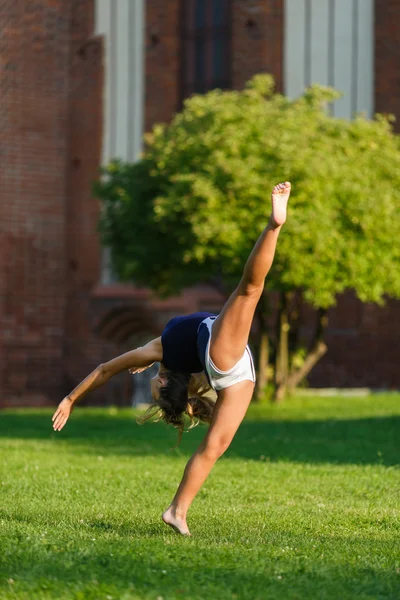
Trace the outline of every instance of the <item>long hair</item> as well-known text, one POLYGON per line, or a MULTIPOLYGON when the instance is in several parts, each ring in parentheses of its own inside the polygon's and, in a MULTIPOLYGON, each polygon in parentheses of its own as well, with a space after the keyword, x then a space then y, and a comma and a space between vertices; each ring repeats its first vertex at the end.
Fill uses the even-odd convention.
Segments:
POLYGON ((167 381, 166 385, 160 388, 160 395, 159 400, 151 405, 144 415, 136 419, 141 424, 154 417, 154 421, 162 420, 178 429, 178 440, 175 447, 179 445, 184 431, 189 430, 196 426, 200 422, 206 422, 210 424, 214 409, 215 401, 208 396, 211 389, 205 377, 201 374, 195 374, 191 375, 177 372, 167 371, 166 373, 167 381))

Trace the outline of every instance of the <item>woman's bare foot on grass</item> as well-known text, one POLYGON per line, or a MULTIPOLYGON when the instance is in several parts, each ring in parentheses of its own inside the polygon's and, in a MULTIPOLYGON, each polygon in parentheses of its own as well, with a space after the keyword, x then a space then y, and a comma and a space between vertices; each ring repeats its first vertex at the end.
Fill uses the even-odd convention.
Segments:
POLYGON ((276 228, 284 224, 286 220, 287 203, 290 195, 291 187, 290 182, 278 183, 273 189, 272 194, 272 206, 271 223, 274 228, 276 228))
POLYGON ((182 535, 191 536, 191 535, 186 522, 186 519, 179 517, 173 507, 170 507, 163 513, 162 518, 165 523, 170 526, 178 533, 182 535))

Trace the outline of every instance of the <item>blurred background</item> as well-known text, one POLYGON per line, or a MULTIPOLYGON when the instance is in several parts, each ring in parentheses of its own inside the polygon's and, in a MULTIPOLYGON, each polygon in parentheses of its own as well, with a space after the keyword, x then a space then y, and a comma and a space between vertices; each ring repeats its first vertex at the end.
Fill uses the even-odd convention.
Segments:
MULTIPOLYGON (((253 74, 272 73, 278 91, 294 98, 313 82, 333 86, 344 94, 332 107, 334 116, 350 119, 359 110, 371 118, 376 111, 400 116, 400 0, 2 0, 0 8, 0 112, 2 183, 0 193, 0 407, 55 404, 98 364, 157 335, 171 316, 199 310, 219 311, 224 299, 213 287, 200 284, 166 300, 156 299, 149 290, 117 281, 98 234, 99 202, 92 194, 92 183, 98 176, 100 166, 115 158, 135 162, 143 149, 143 135, 157 123, 167 123, 190 95, 218 88, 240 90, 253 74)), ((308 376, 312 387, 364 387, 392 389, 400 388, 399 350, 400 302, 389 299, 384 307, 362 303, 350 292, 339 297, 337 306, 329 310, 329 321, 325 333, 329 350, 308 376)), ((126 405, 147 399, 148 371, 134 378, 121 375, 93 395, 91 402, 126 405)))

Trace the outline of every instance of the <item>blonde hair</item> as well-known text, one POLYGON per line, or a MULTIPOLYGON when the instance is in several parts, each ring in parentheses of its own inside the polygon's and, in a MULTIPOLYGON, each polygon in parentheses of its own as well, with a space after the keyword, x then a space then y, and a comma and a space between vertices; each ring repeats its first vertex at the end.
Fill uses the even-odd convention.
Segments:
POLYGON ((179 445, 184 431, 188 431, 202 422, 211 423, 215 404, 215 398, 204 373, 191 375, 169 371, 166 371, 167 384, 160 389, 160 397, 158 402, 154 402, 142 416, 137 419, 138 423, 142 424, 151 419, 156 422, 162 420, 178 429, 178 440, 174 448, 179 445))

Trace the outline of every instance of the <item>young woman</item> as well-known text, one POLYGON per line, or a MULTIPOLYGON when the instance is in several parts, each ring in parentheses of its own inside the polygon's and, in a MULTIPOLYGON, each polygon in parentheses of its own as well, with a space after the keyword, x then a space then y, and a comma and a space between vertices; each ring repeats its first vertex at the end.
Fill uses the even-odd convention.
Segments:
POLYGON ((151 389, 156 411, 144 418, 148 418, 159 412, 166 422, 172 424, 182 432, 184 425, 184 416, 211 423, 206 436, 186 466, 183 477, 173 501, 162 516, 164 522, 183 535, 190 535, 186 520, 187 511, 217 460, 229 446, 247 410, 254 390, 255 376, 252 357, 247 344, 254 313, 263 290, 265 278, 272 264, 280 230, 286 219, 286 210, 291 188, 289 181, 275 186, 272 192, 272 211, 268 224, 255 245, 246 263, 241 280, 218 316, 207 313, 198 313, 173 319, 168 323, 161 336, 142 347, 124 354, 98 367, 69 394, 59 405, 53 417, 53 427, 57 432, 62 429, 70 416, 74 403, 89 392, 103 385, 115 374, 128 370, 132 373, 140 372, 156 362, 162 363, 159 372, 151 381, 151 389), (218 396, 215 404, 203 394, 212 387, 218 396))

